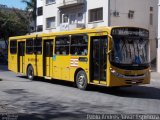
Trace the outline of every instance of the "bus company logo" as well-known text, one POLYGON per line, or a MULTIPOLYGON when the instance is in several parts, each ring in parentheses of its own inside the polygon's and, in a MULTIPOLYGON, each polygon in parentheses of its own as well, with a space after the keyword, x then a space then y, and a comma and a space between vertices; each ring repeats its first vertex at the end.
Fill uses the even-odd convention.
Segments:
POLYGON ((73 67, 78 67, 78 58, 71 58, 70 61, 70 66, 73 67))

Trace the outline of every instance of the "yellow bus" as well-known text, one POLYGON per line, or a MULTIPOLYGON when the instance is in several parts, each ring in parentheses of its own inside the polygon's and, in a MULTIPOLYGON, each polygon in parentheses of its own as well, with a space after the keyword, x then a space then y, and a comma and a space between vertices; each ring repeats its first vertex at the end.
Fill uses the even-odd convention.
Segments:
POLYGON ((33 80, 35 76, 42 77, 52 80, 56 79, 75 82, 75 83, 79 89, 86 89, 87 85, 90 84, 100 85, 109 87, 130 86, 135 85, 150 84, 150 75, 149 52, 149 31, 145 29, 136 27, 96 27, 98 28, 86 29, 77 29, 72 31, 56 32, 46 34, 42 34, 21 36, 12 37, 9 39, 8 62, 8 69, 14 72, 25 74, 29 79, 33 80))

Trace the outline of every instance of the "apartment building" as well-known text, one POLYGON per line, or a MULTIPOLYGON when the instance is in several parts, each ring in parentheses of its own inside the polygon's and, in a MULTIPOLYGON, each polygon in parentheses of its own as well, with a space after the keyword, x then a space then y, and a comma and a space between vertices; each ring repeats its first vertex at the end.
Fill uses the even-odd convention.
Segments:
POLYGON ((151 61, 152 60, 156 58, 157 29, 158 29, 157 25, 158 19, 158 0, 37 0, 37 32, 44 32, 65 31, 74 29, 79 28, 91 28, 101 26, 136 26, 144 28, 150 30, 150 54, 151 61))

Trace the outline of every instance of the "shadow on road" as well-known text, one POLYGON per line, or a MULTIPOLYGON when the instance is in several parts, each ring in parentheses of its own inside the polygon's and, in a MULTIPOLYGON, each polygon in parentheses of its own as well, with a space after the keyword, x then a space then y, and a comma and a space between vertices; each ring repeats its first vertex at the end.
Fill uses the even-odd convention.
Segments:
POLYGON ((89 91, 96 91, 101 93, 108 94, 121 97, 137 98, 151 99, 155 99, 160 100, 160 89, 148 86, 134 86, 130 87, 118 88, 110 88, 95 86, 91 86, 89 89, 89 91))
MULTIPOLYGON (((19 116, 18 120, 48 120, 59 119, 64 120, 62 119, 69 120, 77 120, 81 119, 85 120, 87 115, 84 109, 88 109, 89 108, 93 109, 93 110, 97 108, 98 106, 94 106, 91 104, 81 103, 77 102, 74 100, 69 102, 61 100, 59 100, 51 98, 36 98, 35 100, 35 96, 34 94, 29 92, 24 89, 12 89, 8 90, 2 91, 8 94, 14 95, 18 95, 20 97, 16 98, 10 99, 10 103, 17 107, 18 108, 23 108, 26 114, 19 114, 19 116)), ((88 91, 93 92, 98 92, 102 94, 107 94, 115 96, 135 98, 154 99, 160 100, 160 89, 155 88, 151 87, 142 86, 138 86, 127 88, 122 88, 118 90, 113 89, 115 88, 110 88, 95 86, 90 86, 88 90, 88 91)), ((52 81, 48 83, 52 83, 57 84, 68 86, 70 87, 71 84, 67 82, 60 82, 64 84, 57 83, 52 81)), ((102 107, 102 108, 105 106, 99 106, 101 108, 102 107)), ((109 107, 108 105, 108 109, 109 111, 109 107)), ((37 80, 40 81, 42 80, 37 80)))
POLYGON ((53 114, 55 113, 47 114, 49 113, 45 114, 20 114, 18 118, 18 120, 54 120, 52 119, 61 120, 76 120, 74 119, 79 120, 87 120, 86 114, 81 115, 72 113, 59 113, 53 114))
MULTIPOLYGON (((155 99, 160 100, 160 89, 154 87, 148 86, 137 86, 127 87, 123 87, 116 89, 118 88, 110 88, 99 86, 93 85, 89 85, 88 89, 86 90, 93 92, 97 92, 105 94, 108 94, 121 97, 139 98, 150 99, 155 99)), ((48 83, 59 85, 63 86, 72 87, 72 88, 76 86, 75 85, 73 82, 71 82, 60 80, 49 80, 42 78, 39 77, 35 78, 35 81, 43 82, 48 83)), ((17 76, 22 78, 29 79, 26 76, 17 76)))
MULTIPOLYGON (((35 99, 35 95, 29 92, 24 89, 9 89, 11 90, 2 91, 4 92, 13 95, 19 95, 19 97, 14 99, 11 99, 10 102, 13 106, 16 106, 16 108, 23 108, 25 114, 18 112, 17 110, 17 113, 21 113, 18 115, 18 120, 53 120, 54 117, 54 119, 69 120, 82 120, 82 118, 86 119, 86 114, 80 106, 83 104, 81 103, 76 103, 71 101, 72 105, 70 105, 70 103, 63 101, 59 101, 52 99, 48 98, 44 98, 40 99, 39 100, 35 99), (77 109, 74 109, 75 108, 77 109)), ((89 105, 88 103, 87 105, 89 105)), ((16 109, 15 110, 16 112, 16 109)))
MULTIPOLYGON (((60 80, 53 79, 51 80, 46 79, 42 77, 37 77, 32 81, 37 81, 42 82, 54 84, 58 85, 71 87, 75 87, 74 83, 72 82, 60 80)), ((27 76, 16 76, 24 79, 28 79, 27 76)))
MULTIPOLYGON (((116 96, 124 97, 137 98, 152 99, 156 99, 160 100, 160 89, 154 87, 146 86, 134 86, 130 87, 114 88, 110 88, 99 86, 93 85, 89 85, 88 89, 86 90, 96 92, 107 94, 108 94, 116 96)), ((62 86, 75 87, 76 85, 72 82, 63 81, 59 80, 46 80, 42 78, 38 78, 37 81, 46 82, 53 84, 61 85, 62 86)))
MULTIPOLYGON (((81 106, 79 105, 78 105, 73 102, 71 106, 70 103, 65 102, 61 101, 57 101, 53 99, 52 99, 48 101, 49 98, 36 100, 34 95, 29 92, 24 90, 25 89, 9 89, 11 90, 2 91, 4 92, 13 95, 19 95, 19 97, 14 99, 11 99, 10 102, 13 106, 16 106, 16 108, 23 108, 23 109, 25 112, 21 114, 18 110, 15 109, 15 113, 19 113, 18 116, 18 120, 48 120, 59 119, 64 120, 62 119, 69 120, 81 120, 83 117, 85 120, 86 116, 86 113, 82 111, 82 108, 78 106, 81 106), (74 110, 76 104, 77 106, 78 107, 74 110)), ((77 103, 80 104, 82 103, 77 103)))

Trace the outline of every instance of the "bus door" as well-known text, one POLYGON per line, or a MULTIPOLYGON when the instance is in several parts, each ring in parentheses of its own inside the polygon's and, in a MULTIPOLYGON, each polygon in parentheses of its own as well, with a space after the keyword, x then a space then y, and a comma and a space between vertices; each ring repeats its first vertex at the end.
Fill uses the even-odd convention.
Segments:
POLYGON ((24 66, 25 64, 25 57, 24 59, 25 55, 25 42, 24 41, 22 42, 18 42, 18 72, 23 73, 24 73, 25 69, 24 71, 25 68, 24 66))
POLYGON ((44 47, 43 51, 44 61, 43 63, 44 67, 43 66, 44 70, 43 68, 44 74, 44 76, 51 77, 52 77, 52 63, 53 49, 53 39, 49 40, 44 40, 44 47))
POLYGON ((107 48, 108 44, 107 46, 108 43, 107 36, 93 36, 95 37, 91 37, 91 55, 90 53, 91 57, 90 55, 91 59, 90 65, 91 77, 91 83, 94 80, 98 80, 100 85, 100 81, 106 81, 107 67, 107 48))

